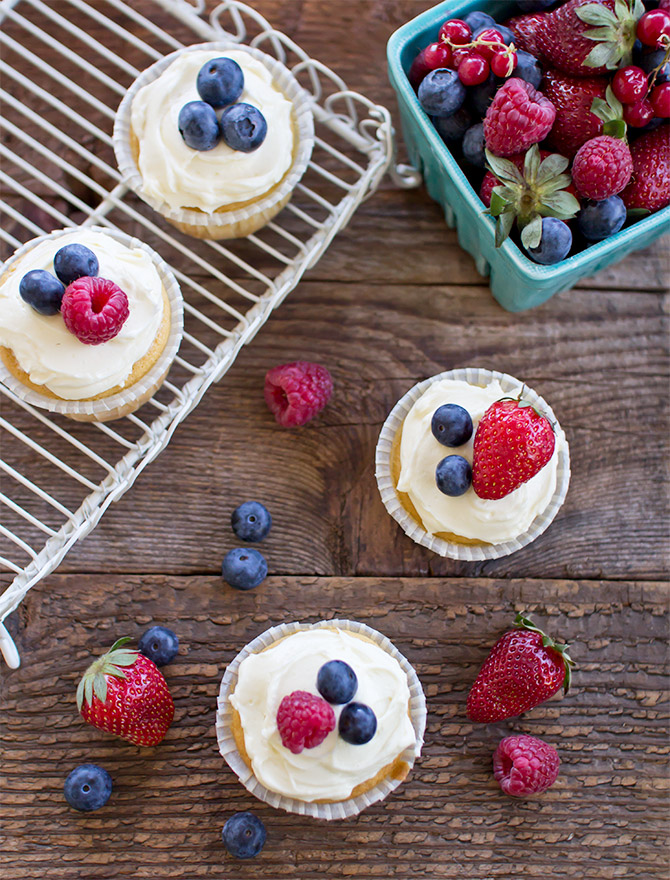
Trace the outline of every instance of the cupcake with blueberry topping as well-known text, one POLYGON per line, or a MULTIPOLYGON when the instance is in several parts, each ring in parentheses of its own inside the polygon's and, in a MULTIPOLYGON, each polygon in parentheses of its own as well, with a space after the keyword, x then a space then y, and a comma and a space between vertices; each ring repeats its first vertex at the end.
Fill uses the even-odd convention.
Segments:
POLYGON ((217 735, 221 753, 248 790, 274 807, 327 819, 344 818, 385 797, 405 779, 421 749, 425 724, 425 700, 418 678, 409 663, 385 637, 365 625, 351 621, 334 620, 311 624, 284 624, 268 630, 244 648, 227 669, 222 682, 217 713, 217 735))
POLYGON ((131 413, 149 399, 160 387, 176 354, 182 333, 182 301, 178 283, 163 261, 146 245, 117 231, 95 227, 61 230, 26 243, 8 260, 0 277, 0 379, 20 397, 31 404, 83 421, 105 421, 131 413))
POLYGON ((376 474, 381 496, 388 511, 412 539, 443 556, 467 560, 496 559, 522 548, 539 536, 553 520, 567 493, 570 474, 568 442, 548 404, 525 385, 507 374, 471 368, 442 373, 414 386, 395 406, 382 428, 376 452, 376 474))
POLYGON ((308 97, 284 64, 254 48, 216 43, 188 47, 163 58, 141 74, 128 91, 117 111, 114 133, 115 152, 124 181, 151 206, 182 231, 200 238, 223 239, 247 236, 265 225, 285 206, 307 166, 313 147, 314 125, 308 97))

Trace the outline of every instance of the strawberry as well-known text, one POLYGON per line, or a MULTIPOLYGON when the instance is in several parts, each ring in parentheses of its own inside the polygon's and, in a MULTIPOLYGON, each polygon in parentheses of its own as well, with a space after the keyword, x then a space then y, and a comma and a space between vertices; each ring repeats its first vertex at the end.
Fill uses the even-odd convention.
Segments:
POLYGON ((630 182, 621 195, 627 209, 645 209, 649 211, 656 211, 670 204, 670 128, 667 124, 639 137, 630 148, 633 165, 633 174, 630 182))
POLYGON ((504 398, 492 404, 485 412, 478 425, 473 445, 472 487, 478 496, 485 499, 501 499, 537 474, 549 461, 554 453, 555 437, 551 423, 529 403, 521 399, 504 398))
POLYGON ((536 35, 547 13, 535 12, 516 16, 504 22, 504 25, 512 31, 516 48, 524 50, 537 57, 539 54, 539 49, 536 42, 536 35))
POLYGON ((568 2, 547 14, 539 24, 536 33, 536 43, 542 59, 564 72, 576 76, 589 76, 603 74, 631 61, 633 44, 636 38, 636 23, 645 10, 641 0, 568 0, 568 2))
POLYGON ((513 624, 515 628, 505 633, 492 648, 468 694, 466 711, 469 719, 476 722, 491 723, 521 714, 542 703, 563 688, 566 693, 570 683, 572 661, 567 652, 568 645, 556 642, 536 627, 531 619, 518 613, 513 624))
POLYGON ((604 122, 590 110, 594 98, 605 99, 608 80, 604 77, 572 77, 552 68, 545 71, 541 87, 543 92, 556 108, 556 117, 552 129, 547 138, 547 143, 563 155, 572 158, 580 147, 588 140, 601 134, 604 122))
MULTIPOLYGON (((481 184, 479 194, 482 201, 487 208, 490 206, 492 190, 497 186, 501 186, 501 181, 489 170, 487 170, 481 184)), ((515 155, 508 157, 509 161, 513 162, 521 173, 524 171, 525 153, 520 153, 515 155)), ((577 197, 577 193, 571 182, 569 185, 565 186, 566 191, 577 197)), ((542 148, 540 151, 540 159, 543 160, 549 156, 551 152, 542 148)))
POLYGON ((487 110, 484 122, 484 134, 487 148, 496 155, 506 157, 527 150, 530 146, 543 140, 552 128, 555 116, 553 104, 549 101, 529 83, 516 77, 511 77, 499 88, 487 110))
POLYGON ((573 160, 572 173, 573 182, 580 196, 587 199, 602 200, 619 193, 626 187, 632 175, 633 163, 629 147, 625 140, 607 135, 601 135, 588 141, 580 147, 573 160))
POLYGON ((116 641, 110 650, 92 663, 82 677, 77 689, 77 703, 79 711, 85 721, 100 729, 114 734, 136 745, 145 746, 156 746, 164 737, 173 719, 174 705, 164 677, 153 662, 137 651, 124 648, 130 638, 123 638, 116 641))

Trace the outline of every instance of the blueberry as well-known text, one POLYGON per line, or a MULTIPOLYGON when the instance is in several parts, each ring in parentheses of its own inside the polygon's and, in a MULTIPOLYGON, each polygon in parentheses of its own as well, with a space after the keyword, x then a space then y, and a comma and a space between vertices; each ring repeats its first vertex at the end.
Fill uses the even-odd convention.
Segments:
MULTIPOLYGON (((508 45, 514 41, 514 35, 510 29, 500 24, 495 23, 494 27, 501 35, 505 44, 508 45)), ((480 26, 473 34, 472 39, 474 40, 485 30, 490 29, 491 25, 480 26)))
POLYGON ((220 57, 212 60, 203 65, 198 73, 196 80, 196 86, 201 99, 215 108, 221 108, 238 100, 244 88, 244 75, 239 64, 230 58, 220 57))
POLYGON ((466 161, 472 165, 479 168, 484 168, 486 159, 485 154, 485 144, 483 127, 483 123, 477 123, 469 128, 465 134, 463 139, 462 146, 463 155, 466 161))
POLYGON ((178 118, 178 129, 187 146, 197 151, 208 151, 216 147, 222 137, 217 116, 212 106, 204 101, 192 101, 187 103, 181 108, 178 118))
MULTIPOLYGON (((642 68, 647 74, 651 74, 653 70, 662 64, 665 54, 664 49, 659 49, 650 51, 640 43, 640 48, 637 52, 634 46, 633 53, 633 63, 642 68)), ((667 61, 659 71, 656 80, 657 85, 670 80, 670 61, 667 61)))
POLYGON ((459 455, 448 455, 437 464, 435 475, 437 487, 440 492, 451 497, 457 497, 463 495, 471 485, 472 479, 472 469, 470 463, 463 457, 459 455))
POLYGON ((546 265, 554 264, 564 259, 568 254, 572 245, 572 234, 568 224, 556 218, 549 217, 542 220, 542 237, 538 248, 528 248, 528 253, 535 262, 546 265))
POLYGON ((470 415, 466 409, 456 404, 446 404, 439 407, 433 415, 431 423, 431 431, 436 440, 444 446, 453 447, 461 446, 469 440, 473 431, 473 424, 470 415))
POLYGON ((419 102, 426 113, 432 116, 443 117, 452 115, 462 106, 466 93, 465 87, 460 80, 457 71, 443 68, 431 71, 424 79, 419 86, 418 93, 419 102))
POLYGON ((222 840, 229 853, 234 857, 240 859, 252 858, 259 854, 266 841, 266 830, 262 821, 256 816, 250 812, 237 812, 227 820, 222 829, 222 840))
POLYGON ((347 742, 354 745, 360 745, 369 742, 373 737, 377 728, 377 719, 372 709, 367 705, 357 702, 349 702, 342 711, 339 718, 338 727, 339 735, 347 742))
POLYGON ((154 662, 156 666, 162 666, 171 662, 177 656, 179 645, 179 639, 173 631, 162 626, 154 625, 143 634, 138 643, 139 652, 154 662))
POLYGON ((353 669, 346 662, 339 660, 332 660, 322 665, 317 675, 317 688, 322 697, 329 703, 338 704, 348 703, 355 695, 358 685, 357 677, 353 669))
POLYGON ((234 548, 224 558, 222 564, 222 576, 227 583, 235 589, 247 590, 257 587, 265 578, 268 572, 266 560, 260 552, 251 548, 234 548))
POLYGON ((54 267, 55 273, 62 283, 66 286, 81 277, 87 276, 94 277, 98 275, 99 265, 97 257, 88 247, 76 243, 72 243, 61 248, 54 256, 54 267))
POLYGON ((493 73, 490 73, 488 79, 481 84, 468 88, 467 94, 470 105, 479 117, 484 117, 493 98, 503 81, 497 79, 493 73))
POLYGON ((541 65, 537 58, 530 53, 524 50, 517 50, 517 66, 512 75, 531 84, 534 88, 539 89, 543 74, 541 65))
POLYGON ((517 0, 517 4, 519 8, 519 13, 526 14, 536 12, 545 11, 551 7, 557 0, 517 0))
POLYGON ((224 109, 220 123, 224 139, 229 148, 247 153, 256 150, 264 142, 267 132, 267 123, 262 113, 255 107, 247 103, 241 102, 224 109))
POLYGON ((65 287, 53 274, 45 270, 36 269, 28 272, 21 278, 19 285, 20 296, 36 311, 40 314, 49 316, 57 314, 60 310, 65 287))
POLYGON ((447 117, 433 117, 432 121, 437 131, 440 135, 443 141, 448 145, 453 145, 462 139, 465 133, 472 124, 472 117, 469 111, 464 107, 462 107, 452 115, 447 117))
POLYGON ((578 227, 583 236, 590 241, 600 241, 619 231, 622 227, 626 219, 626 208, 622 199, 618 195, 614 195, 599 201, 589 201, 585 203, 577 217, 578 227))
POLYGON ((231 517, 232 528, 237 537, 244 541, 257 542, 264 540, 270 530, 272 523, 271 515, 261 503, 254 501, 248 501, 239 506, 233 513, 231 517))
POLYGON ((477 10, 467 14, 462 19, 470 28, 473 33, 485 27, 494 27, 497 23, 493 17, 486 13, 477 10))
POLYGON ((93 764, 82 764, 71 771, 64 783, 64 794, 68 804, 76 810, 85 811, 93 811, 99 809, 105 805, 109 799, 112 789, 112 780, 110 775, 105 769, 93 764))

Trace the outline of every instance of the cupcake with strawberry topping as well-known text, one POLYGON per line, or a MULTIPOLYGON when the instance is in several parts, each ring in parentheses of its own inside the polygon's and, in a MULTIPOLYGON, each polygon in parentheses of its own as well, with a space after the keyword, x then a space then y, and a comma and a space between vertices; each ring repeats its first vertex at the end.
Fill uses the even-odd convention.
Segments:
POLYGON ((158 390, 177 351, 182 332, 182 303, 180 289, 170 270, 152 250, 140 242, 115 230, 94 227, 60 230, 24 244, 7 263, 0 279, 0 379, 26 402, 83 421, 105 421, 126 415, 138 408, 158 390))
POLYGON ((221 754, 249 791, 273 806, 323 819, 344 818, 385 797, 406 778, 422 746, 426 712, 423 690, 411 665, 383 635, 358 622, 338 620, 310 624, 286 624, 271 628, 245 647, 229 666, 222 681, 217 716, 217 735, 221 754))
POLYGON ((507 374, 470 368, 442 373, 414 386, 395 406, 382 428, 376 452, 376 474, 381 496, 388 511, 412 539, 443 556, 468 560, 499 558, 527 545, 546 529, 555 516, 567 493, 570 473, 568 443, 549 405, 533 391, 507 374))

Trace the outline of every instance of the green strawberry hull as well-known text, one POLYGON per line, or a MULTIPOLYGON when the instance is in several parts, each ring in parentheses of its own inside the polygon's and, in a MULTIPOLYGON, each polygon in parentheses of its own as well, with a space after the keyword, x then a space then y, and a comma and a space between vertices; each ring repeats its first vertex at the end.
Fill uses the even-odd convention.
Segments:
POLYGON ((402 132, 411 162, 422 174, 429 195, 442 206, 447 225, 457 230, 459 244, 470 253, 480 274, 489 278, 492 295, 508 311, 520 311, 539 305, 555 294, 573 287, 581 280, 613 264, 632 252, 646 247, 670 229, 670 206, 650 215, 625 228, 618 233, 552 266, 542 266, 533 262, 509 239, 499 248, 495 248, 495 219, 483 214, 484 206, 453 155, 440 137, 420 105, 407 78, 407 71, 419 50, 436 39, 441 25, 448 17, 461 17, 477 8, 503 20, 515 12, 516 4, 492 0, 445 0, 400 27, 389 39, 387 53, 390 80, 398 98, 402 132))

